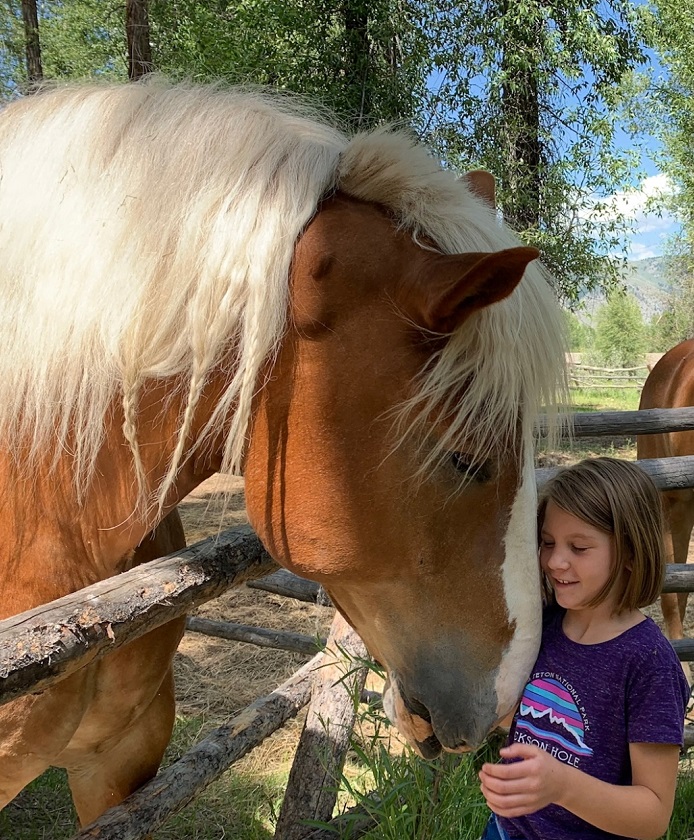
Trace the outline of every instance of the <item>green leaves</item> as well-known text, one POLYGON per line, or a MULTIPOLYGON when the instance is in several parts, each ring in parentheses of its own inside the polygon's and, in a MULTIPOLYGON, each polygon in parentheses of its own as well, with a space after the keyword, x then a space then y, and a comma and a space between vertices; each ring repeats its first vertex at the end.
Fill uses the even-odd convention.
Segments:
POLYGON ((614 149, 620 81, 644 59, 633 6, 622 0, 604 3, 581 0, 560 3, 543 0, 491 0, 461 7, 449 1, 448 16, 433 32, 434 65, 446 67, 446 77, 424 108, 436 110, 436 118, 430 121, 429 137, 445 158, 461 168, 486 167, 498 177, 498 201, 507 221, 520 232, 525 242, 541 248, 544 260, 558 279, 559 293, 567 302, 575 302, 583 290, 597 287, 609 289, 620 283, 620 266, 608 255, 622 245, 629 224, 622 215, 600 211, 599 201, 629 183, 634 173, 633 157, 614 149))
MULTIPOLYGON (((599 203, 634 178, 634 157, 614 150, 617 114, 622 101, 621 84, 644 59, 635 6, 625 0, 477 0, 464 4, 445 0, 149 0, 150 37, 155 67, 170 77, 257 84, 299 93, 329 107, 348 129, 364 129, 385 122, 409 125, 449 164, 459 169, 486 168, 497 177, 499 206, 510 226, 543 252, 543 258, 558 279, 558 292, 569 303, 577 300, 584 289, 619 285, 620 266, 607 255, 621 247, 628 222, 599 203)), ((123 5, 115 0, 42 0, 40 28, 46 77, 127 76, 123 5)), ((8 96, 22 79, 23 38, 18 0, 0 0, 0 39, 6 45, 0 64, 0 84, 8 96)), ((669 94, 674 105, 679 94, 674 88, 669 94)))

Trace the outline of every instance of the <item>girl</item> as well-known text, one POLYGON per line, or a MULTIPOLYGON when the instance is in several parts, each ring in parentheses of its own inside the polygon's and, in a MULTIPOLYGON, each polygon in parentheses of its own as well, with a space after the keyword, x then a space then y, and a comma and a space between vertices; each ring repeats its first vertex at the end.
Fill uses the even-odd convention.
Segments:
POLYGON ((649 477, 636 464, 609 458, 595 458, 560 471, 543 490, 538 512, 540 562, 548 595, 540 653, 512 723, 507 746, 501 750, 502 764, 484 764, 480 773, 481 789, 493 813, 482 840, 553 840, 614 838, 658 838, 666 831, 673 805, 688 687, 676 654, 655 623, 639 610, 658 598, 664 574, 663 517, 660 495, 649 477))

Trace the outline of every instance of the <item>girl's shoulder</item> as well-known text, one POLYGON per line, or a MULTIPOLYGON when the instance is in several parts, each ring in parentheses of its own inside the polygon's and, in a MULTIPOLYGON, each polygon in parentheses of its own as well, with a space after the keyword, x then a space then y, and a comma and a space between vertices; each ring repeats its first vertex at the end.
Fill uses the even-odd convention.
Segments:
POLYGON ((678 661, 674 650, 671 644, 654 620, 647 616, 643 620, 636 624, 624 633, 624 639, 646 651, 661 651, 674 661, 678 661))
POLYGON ((674 649, 655 622, 648 618, 625 633, 630 647, 624 650, 624 665, 626 676, 626 692, 628 699, 628 734, 630 742, 670 743, 682 745, 683 724, 689 696, 689 687, 674 649))

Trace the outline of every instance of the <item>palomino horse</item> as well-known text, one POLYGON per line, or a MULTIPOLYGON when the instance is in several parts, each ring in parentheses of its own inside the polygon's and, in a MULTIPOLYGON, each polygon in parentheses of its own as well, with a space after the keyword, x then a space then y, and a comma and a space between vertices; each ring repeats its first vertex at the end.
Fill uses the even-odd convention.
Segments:
MULTIPOLYGON (((245 472, 248 518, 278 563, 320 582, 390 675, 385 704, 392 719, 426 756, 476 745, 514 705, 537 652, 540 624, 532 437, 539 406, 550 403, 564 377, 562 319, 532 248, 522 247, 494 215, 486 173, 459 180, 406 134, 382 131, 347 138, 286 98, 153 83, 59 89, 12 104, 0 115, 0 312, 0 411, 2 504, 0 553, 1 616, 24 609, 127 568, 134 547, 195 486, 216 471, 245 472)), ((136 671, 123 652, 38 696, 21 698, 0 710, 0 806, 48 764, 66 766, 81 822, 87 822, 154 772, 166 739, 151 726, 170 727, 172 696, 159 690, 174 643, 151 634, 140 641, 136 671)))
MULTIPOLYGON (((694 340, 686 340, 669 350, 657 363, 649 374, 642 390, 639 409, 672 408, 694 406, 694 340)), ((668 562, 687 563, 690 538, 694 522, 694 489, 663 491, 664 506, 669 526, 667 537, 668 562)), ((659 458, 694 454, 694 430, 637 436, 637 458, 659 458)), ((687 602, 687 593, 662 593, 661 600, 664 622, 669 639, 683 639, 683 625, 687 602)), ((691 679, 688 665, 685 669, 691 679)))

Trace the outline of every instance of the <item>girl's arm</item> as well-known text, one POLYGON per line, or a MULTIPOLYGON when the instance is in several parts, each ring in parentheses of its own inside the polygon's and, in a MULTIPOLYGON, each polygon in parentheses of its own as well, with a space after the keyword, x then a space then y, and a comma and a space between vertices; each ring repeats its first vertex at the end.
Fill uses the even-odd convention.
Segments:
POLYGON ((485 764, 480 773, 482 791, 490 808, 500 816, 512 818, 532 813, 552 803, 561 806, 587 822, 607 832, 644 840, 656 840, 666 831, 672 811, 676 784, 679 749, 677 745, 640 743, 629 744, 632 769, 632 785, 626 786, 609 784, 560 762, 538 747, 516 743, 501 750, 504 759, 523 759, 509 764, 485 764))

